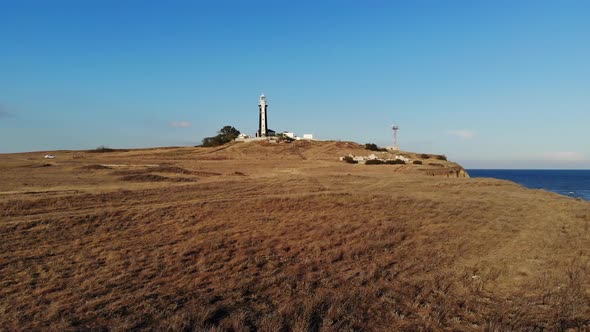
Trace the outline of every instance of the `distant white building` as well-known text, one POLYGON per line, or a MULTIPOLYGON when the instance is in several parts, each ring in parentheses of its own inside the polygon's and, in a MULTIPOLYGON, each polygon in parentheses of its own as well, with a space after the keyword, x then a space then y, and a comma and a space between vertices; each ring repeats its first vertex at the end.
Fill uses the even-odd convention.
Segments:
POLYGON ((396 155, 395 158, 397 160, 401 160, 407 163, 411 160, 410 159, 404 156, 400 155, 396 155))
MULTIPOLYGON (((257 131, 253 137, 247 135, 241 134, 234 141, 243 142, 251 142, 265 140, 271 141, 277 139, 276 132, 268 127, 268 101, 265 95, 263 93, 259 99, 259 123, 257 131)), ((304 134, 303 137, 297 136, 294 132, 284 131, 280 135, 290 138, 294 140, 314 140, 313 134, 304 134)))

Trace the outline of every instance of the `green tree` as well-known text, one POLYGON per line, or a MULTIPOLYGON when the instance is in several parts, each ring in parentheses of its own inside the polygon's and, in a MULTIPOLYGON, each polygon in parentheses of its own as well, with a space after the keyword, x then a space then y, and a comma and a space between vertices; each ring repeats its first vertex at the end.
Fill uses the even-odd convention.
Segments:
POLYGON ((240 135, 240 131, 235 128, 232 126, 224 126, 219 132, 218 130, 218 134, 222 135, 222 136, 234 139, 240 135))
POLYGON ((202 146, 209 147, 217 146, 225 144, 232 141, 240 135, 240 131, 232 126, 225 126, 218 131, 216 136, 207 137, 202 140, 202 146))

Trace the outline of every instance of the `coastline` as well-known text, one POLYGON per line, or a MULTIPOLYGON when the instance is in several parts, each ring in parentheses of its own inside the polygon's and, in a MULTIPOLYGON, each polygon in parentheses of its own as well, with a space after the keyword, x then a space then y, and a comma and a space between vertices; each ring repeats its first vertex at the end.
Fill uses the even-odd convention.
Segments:
POLYGON ((540 189, 555 193, 566 197, 577 198, 590 201, 590 170, 573 169, 467 169, 472 178, 492 178, 511 181, 530 189, 540 189))

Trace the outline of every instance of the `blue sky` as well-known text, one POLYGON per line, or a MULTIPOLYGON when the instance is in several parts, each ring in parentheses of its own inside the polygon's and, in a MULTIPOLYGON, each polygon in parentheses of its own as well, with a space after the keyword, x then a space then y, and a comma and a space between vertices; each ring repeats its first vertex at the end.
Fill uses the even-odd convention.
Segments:
POLYGON ((391 145, 391 123, 400 124, 400 145, 404 150, 445 154, 469 168, 590 168, 590 1, 460 1, 456 0, 378 1, 154 1, 140 0, 62 1, 0 0, 0 152, 63 149, 88 149, 103 145, 114 147, 141 147, 197 144, 227 123, 250 135, 257 130, 257 98, 263 91, 269 99, 269 125, 273 130, 312 133, 319 139, 335 139, 391 145))

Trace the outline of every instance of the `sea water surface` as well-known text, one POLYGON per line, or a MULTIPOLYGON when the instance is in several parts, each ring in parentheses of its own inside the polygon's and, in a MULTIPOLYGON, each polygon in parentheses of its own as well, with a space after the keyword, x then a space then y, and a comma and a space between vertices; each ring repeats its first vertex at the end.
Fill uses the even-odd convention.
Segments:
POLYGON ((529 188, 536 189, 543 189, 567 196, 590 200, 590 170, 523 170, 493 169, 468 169, 467 171, 471 177, 484 177, 502 179, 512 181, 529 188))

